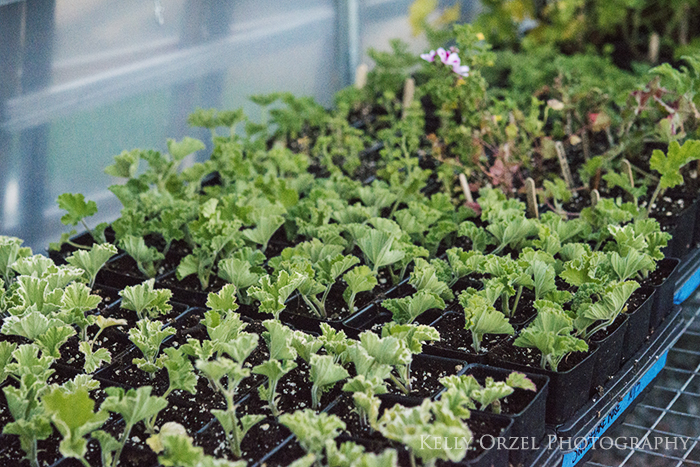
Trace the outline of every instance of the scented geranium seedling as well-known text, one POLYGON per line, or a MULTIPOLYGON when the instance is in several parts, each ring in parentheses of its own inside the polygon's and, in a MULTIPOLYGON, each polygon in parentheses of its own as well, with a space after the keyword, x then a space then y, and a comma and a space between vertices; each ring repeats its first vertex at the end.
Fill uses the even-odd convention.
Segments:
POLYGON ((140 369, 148 373, 151 379, 155 378, 155 373, 163 368, 163 359, 158 357, 162 343, 169 336, 176 334, 176 330, 171 327, 163 327, 162 323, 158 321, 152 321, 146 318, 138 321, 134 327, 129 330, 129 338, 143 354, 144 358, 134 358, 132 362, 140 369))
POLYGON ((158 272, 158 266, 164 258, 163 254, 153 247, 148 247, 142 237, 137 237, 132 235, 128 235, 119 240, 119 245, 127 254, 133 258, 137 265, 138 270, 147 278, 154 278, 158 272))
POLYGON ((667 154, 655 148, 650 159, 650 168, 661 175, 659 182, 646 207, 644 214, 647 216, 655 206, 655 202, 659 195, 665 190, 680 185, 684 183, 683 177, 680 173, 681 168, 692 161, 700 159, 700 140, 687 140, 682 146, 676 141, 672 141, 669 145, 667 154))
POLYGON ((491 305, 486 297, 472 289, 469 289, 461 294, 459 298, 460 305, 463 307, 465 315, 465 329, 470 331, 472 338, 472 349, 478 354, 481 350, 481 343, 485 334, 499 334, 514 335, 514 329, 505 316, 491 305))
POLYGON ((376 276, 380 268, 391 265, 403 259, 405 252, 394 248, 395 237, 392 235, 380 230, 370 229, 366 235, 356 239, 357 244, 363 253, 367 264, 371 267, 372 273, 376 276))
POLYGON ((450 410, 449 406, 440 400, 436 402, 425 399, 421 405, 408 408, 397 404, 391 408, 386 410, 379 421, 379 431, 387 438, 401 443, 408 448, 411 459, 411 465, 416 465, 416 457, 420 458, 424 466, 435 466, 438 460, 457 462, 463 459, 472 440, 472 433, 464 422, 450 410), (451 444, 441 442, 446 439, 459 441, 451 444), (434 442, 440 439, 440 443, 434 442))
POLYGON ((381 306, 393 313, 393 321, 400 324, 412 324, 418 316, 431 309, 438 309, 443 310, 445 307, 445 302, 440 296, 426 290, 422 290, 409 297, 394 299, 386 299, 382 301, 381 306))
MULTIPOLYGON (((108 227, 108 223, 100 223, 92 230, 85 221, 85 218, 90 217, 96 214, 98 210, 95 201, 85 201, 84 194, 78 194, 64 193, 57 198, 59 208, 67 212, 61 218, 61 222, 65 225, 75 226, 80 223, 90 235, 95 243, 106 243, 104 231, 108 227)), ((88 248, 84 245, 76 244, 68 239, 78 232, 74 230, 66 234, 63 234, 59 243, 50 243, 50 249, 58 251, 65 242, 76 248, 88 248)))
POLYGON ((158 459, 161 465, 166 466, 193 467, 246 467, 246 461, 235 461, 235 462, 206 455, 203 448, 193 445, 193 440, 187 433, 186 428, 175 422, 166 422, 160 429, 159 433, 152 435, 146 442, 155 453, 159 454, 158 459))
POLYGON ((30 248, 20 246, 24 241, 16 237, 0 236, 0 274, 5 284, 9 287, 15 275, 15 272, 12 268, 13 264, 19 259, 24 257, 31 256, 32 252, 30 248))
POLYGON ((352 393, 354 405, 362 426, 368 426, 376 430, 381 401, 376 395, 387 394, 386 381, 376 376, 367 379, 364 375, 359 374, 345 383, 342 389, 343 391, 352 393))
POLYGON ((448 285, 439 278, 437 269, 434 265, 421 258, 416 258, 415 262, 415 266, 410 276, 409 283, 418 291, 430 292, 444 300, 448 301, 453 299, 454 295, 448 285))
POLYGON ((347 286, 343 294, 343 297, 348 305, 348 309, 352 314, 355 310, 355 300, 358 293, 372 291, 377 284, 377 279, 368 266, 362 265, 354 268, 349 271, 343 276, 343 280, 346 282, 347 286))
POLYGON ((256 374, 260 374, 267 377, 267 384, 259 387, 259 392, 261 399, 267 401, 268 405, 274 416, 280 415, 277 406, 277 386, 282 377, 297 367, 295 360, 297 356, 296 350, 292 344, 294 331, 275 320, 267 320, 262 323, 268 330, 262 334, 269 351, 269 360, 253 368, 252 372, 256 374))
POLYGON ((154 318, 160 315, 166 314, 172 310, 172 306, 168 303, 172 296, 172 291, 165 289, 154 289, 155 280, 151 279, 141 284, 124 288, 119 294, 122 298, 121 307, 135 312, 140 320, 147 318, 154 318))
POLYGON ((262 253, 266 250, 268 244, 270 239, 274 234, 284 223, 284 218, 279 215, 269 215, 257 214, 255 222, 255 228, 244 230, 242 232, 243 237, 252 242, 261 246, 262 253))
POLYGON ((93 244, 89 251, 83 250, 77 250, 70 256, 66 258, 67 263, 77 268, 81 269, 85 272, 85 276, 88 282, 88 286, 92 289, 94 286, 95 280, 99 271, 111 257, 117 253, 117 249, 114 245, 107 243, 101 244, 93 244))
POLYGON ((538 313, 534 321, 523 330, 513 343, 516 347, 537 348, 541 353, 540 366, 544 369, 548 369, 552 371, 557 371, 559 364, 563 358, 571 352, 580 351, 584 352, 588 350, 588 346, 585 341, 573 336, 573 320, 563 310, 560 305, 546 301, 538 301, 534 303, 538 313))
POLYGON ((258 336, 250 333, 242 333, 228 343, 230 346, 228 354, 233 358, 219 357, 210 361, 198 360, 196 366, 205 375, 216 390, 224 397, 226 404, 226 410, 213 409, 212 413, 220 423, 226 435, 231 450, 234 456, 238 458, 242 457, 241 441, 252 427, 266 417, 262 415, 249 414, 239 417, 236 412, 237 406, 236 401, 238 388, 243 380, 250 376, 251 372, 249 368, 244 367, 244 362, 256 348, 258 344, 258 336))
POLYGON ((250 287, 259 283, 260 279, 266 272, 262 267, 266 257, 260 251, 245 247, 235 252, 232 257, 222 259, 218 264, 218 276, 236 287, 238 302, 245 304, 252 304, 252 297, 246 292, 250 287))
POLYGON ((312 383, 311 396, 312 394, 312 409, 319 410, 322 393, 336 383, 349 377, 349 374, 342 365, 336 363, 334 357, 329 355, 319 355, 315 354, 310 356, 310 379, 312 383))
POLYGON ((451 375, 443 378, 439 381, 448 391, 452 390, 458 393, 462 396, 468 399, 467 404, 470 408, 477 409, 475 402, 479 404, 478 409, 482 411, 488 410, 494 413, 500 414, 502 407, 501 400, 512 394, 516 388, 531 391, 537 391, 536 385, 522 373, 516 372, 511 372, 505 381, 496 381, 491 377, 487 377, 483 386, 471 375, 451 375))
POLYGON ((576 317, 574 324, 580 335, 585 341, 591 338, 597 331, 605 329, 612 324, 622 311, 634 291, 639 288, 639 283, 633 281, 617 282, 613 281, 600 288, 591 298, 577 302, 575 307, 576 317))
POLYGON ((303 449, 308 453, 314 455, 317 459, 321 459, 326 445, 326 440, 334 440, 346 426, 344 422, 334 415, 330 415, 324 412, 318 413, 309 409, 299 410, 291 414, 282 414, 279 418, 279 422, 288 428, 296 437, 303 449))
POLYGON ((285 302, 289 297, 304 281, 306 277, 295 271, 291 274, 284 270, 280 270, 273 279, 271 275, 265 275, 261 278, 258 286, 249 287, 248 294, 260 302, 259 311, 272 314, 277 321, 281 313, 285 308, 285 302))

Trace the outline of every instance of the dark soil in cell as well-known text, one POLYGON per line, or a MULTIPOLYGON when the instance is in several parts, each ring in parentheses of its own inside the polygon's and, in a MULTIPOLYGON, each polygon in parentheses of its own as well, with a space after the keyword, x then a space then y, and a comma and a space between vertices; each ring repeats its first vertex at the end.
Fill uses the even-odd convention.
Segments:
POLYGON ((638 309, 647 299, 653 292, 653 289, 640 288, 635 291, 630 297, 627 302, 626 307, 626 313, 631 313, 638 309))
MULTIPOLYGON (((291 435, 290 431, 285 427, 277 423, 274 418, 270 417, 253 426, 241 443, 244 459, 251 465, 259 460, 291 435)), ((239 460, 234 458, 229 448, 228 441, 219 423, 215 420, 204 430, 194 436, 195 444, 202 447, 206 454, 231 460, 239 460)))
POLYGON ((480 352, 477 355, 472 346, 473 341, 471 331, 465 330, 465 317, 463 313, 459 312, 445 313, 440 319, 432 324, 435 329, 440 333, 441 340, 430 344, 434 347, 443 348, 463 352, 474 356, 487 354, 489 350, 509 337, 506 335, 486 334, 482 340, 480 352))
MULTIPOLYGON (((510 362, 528 366, 534 368, 541 368, 540 364, 541 354, 539 350, 532 348, 515 347, 512 343, 512 338, 493 349, 492 353, 496 358, 510 362)), ((557 370, 559 373, 567 371, 573 368, 588 356, 591 350, 587 352, 571 352, 560 362, 557 370)))
POLYGON ((625 319, 624 315, 620 314, 611 325, 604 329, 598 331, 589 338, 593 342, 599 342, 603 340, 610 335, 622 325, 625 319))
MULTIPOLYGON (((509 322, 514 326, 521 326, 529 322, 536 316, 537 312, 534 306, 534 294, 530 291, 524 288, 514 314, 508 318, 509 322)), ((509 308, 512 312, 516 297, 514 296, 509 298, 509 308)), ((501 303, 501 298, 498 298, 493 306, 498 310, 502 309, 501 303)))
POLYGON ((671 261, 662 261, 657 262, 657 269, 650 273, 648 277, 640 281, 640 285, 645 286, 657 287, 664 283, 664 282, 672 273, 675 267, 675 263, 671 261))
POLYGON ((329 321, 338 321, 347 318, 353 314, 348 310, 348 306, 343 297, 343 293, 346 287, 342 281, 338 281, 332 286, 325 303, 326 317, 321 317, 309 308, 309 307, 299 294, 286 304, 286 310, 292 313, 324 320, 329 321))
POLYGON ((227 282, 217 276, 215 270, 210 277, 208 286, 205 291, 202 290, 200 281, 196 274, 185 277, 182 281, 177 280, 175 274, 166 275, 158 280, 158 286, 161 288, 180 289, 187 292, 194 292, 203 293, 218 292, 227 282))
MULTIPOLYGON (((411 367, 410 376, 411 390, 408 396, 417 397, 432 397, 444 388, 439 381, 443 377, 456 374, 463 369, 465 363, 454 360, 433 358, 418 355, 414 357, 411 367)), ((387 386, 389 394, 404 395, 398 387, 389 380, 387 386)))
MULTIPOLYGON (((112 328, 105 329, 98 337, 97 342, 93 344, 93 351, 102 348, 107 349, 113 359, 133 346, 127 336, 125 326, 118 326, 122 331, 112 328)), ((74 335, 60 348, 61 357, 55 363, 70 367, 82 372, 84 367, 85 359, 83 353, 79 351, 80 339, 78 335, 74 335)), ((96 325, 88 327, 88 338, 93 338, 99 329, 96 325)), ((104 366, 109 365, 105 362, 104 366)))

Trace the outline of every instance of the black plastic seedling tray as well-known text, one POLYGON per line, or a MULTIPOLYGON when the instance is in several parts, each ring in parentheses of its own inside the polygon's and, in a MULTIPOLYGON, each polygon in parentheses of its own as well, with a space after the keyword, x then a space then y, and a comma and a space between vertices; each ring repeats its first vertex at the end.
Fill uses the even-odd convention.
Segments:
MULTIPOLYGON (((684 332, 688 323, 681 318, 682 307, 676 306, 641 349, 629 360, 624 364, 615 377, 604 389, 603 393, 593 398, 576 412, 566 423, 556 426, 549 426, 537 452, 529 461, 527 465, 533 467, 570 467, 583 464, 590 456, 594 444, 621 423, 627 415, 633 411, 636 405, 652 387, 652 383, 664 367, 669 351, 684 332)), ((700 285, 700 248, 695 248, 684 257, 675 274, 675 284, 674 303, 679 304, 689 297, 700 285)))

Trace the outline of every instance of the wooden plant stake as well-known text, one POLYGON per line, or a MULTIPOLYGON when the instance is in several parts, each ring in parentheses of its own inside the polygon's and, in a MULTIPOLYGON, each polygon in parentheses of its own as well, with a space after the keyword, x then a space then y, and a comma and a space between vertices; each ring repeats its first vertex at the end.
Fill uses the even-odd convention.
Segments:
POLYGON ((595 189, 591 191, 591 206, 594 207, 595 207, 600 200, 600 195, 597 189, 595 189))
POLYGON ((588 161, 590 158, 590 142, 589 137, 588 130, 584 128, 581 137, 583 149, 584 160, 588 161))
POLYGON ((369 65, 363 64, 358 65, 355 74, 355 87, 358 89, 363 89, 367 82, 368 66, 369 65))
POLYGON ((405 82, 404 87, 402 106, 403 109, 402 114, 402 119, 405 118, 406 111, 410 106, 414 100, 415 92, 415 79, 408 77, 405 82))
POLYGON ((467 203, 474 203, 472 195, 468 184, 467 179, 464 173, 460 173, 459 176, 459 181, 467 203))
POLYGON ((525 184, 527 195, 527 201, 528 209, 529 213, 532 218, 539 218, 537 199, 535 184, 534 180, 530 177, 528 177, 525 182, 525 184))
POLYGON ((652 64, 656 64, 658 61, 660 45, 660 37, 658 33, 655 32, 651 34, 649 41, 649 45, 648 58, 652 64))
POLYGON ((623 159, 621 162, 621 167, 622 171, 626 174, 629 180, 631 186, 633 189, 635 185, 634 182, 634 177, 633 177, 631 164, 627 159, 623 159))
POLYGON ((568 162, 566 158, 565 150, 562 142, 558 141, 555 142, 555 146, 559 163, 561 168, 564 179, 568 189, 571 190, 574 184, 570 169, 568 162))

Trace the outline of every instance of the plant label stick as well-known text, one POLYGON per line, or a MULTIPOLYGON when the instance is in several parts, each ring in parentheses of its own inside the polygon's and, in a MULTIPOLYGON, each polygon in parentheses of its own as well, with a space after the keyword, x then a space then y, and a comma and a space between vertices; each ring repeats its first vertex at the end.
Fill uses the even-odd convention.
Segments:
POLYGON ((562 142, 558 141, 555 142, 555 146, 559 163, 561 167, 562 173, 567 186, 569 189, 573 189, 573 180, 567 159, 566 158, 564 147, 562 142))
POLYGON ((410 106, 414 99, 415 91, 415 82, 413 78, 407 78, 404 85, 403 98, 402 102, 403 112, 402 118, 406 117, 405 116, 406 109, 410 106))
POLYGON ((591 191, 591 206, 594 207, 595 207, 600 200, 600 195, 597 189, 595 189, 591 191))
POLYGON ((623 159, 621 163, 621 168, 625 174, 626 174, 629 180, 631 186, 633 189, 635 185, 634 182, 634 177, 633 177, 631 164, 627 159, 623 159))
POLYGON ((534 180, 529 176, 525 183, 527 195, 527 201, 528 209, 532 218, 539 218, 536 191, 535 184, 534 180))
POLYGON ((660 37, 658 33, 655 32, 650 35, 649 44, 648 59, 652 64, 656 64, 658 60, 660 45, 660 37))
POLYGON ((355 87, 358 89, 363 89, 367 82, 368 67, 365 63, 358 65, 355 74, 355 87))
POLYGON ((468 184, 467 179, 464 173, 460 173, 459 176, 459 181, 466 200, 469 203, 474 203, 473 198, 468 184))

